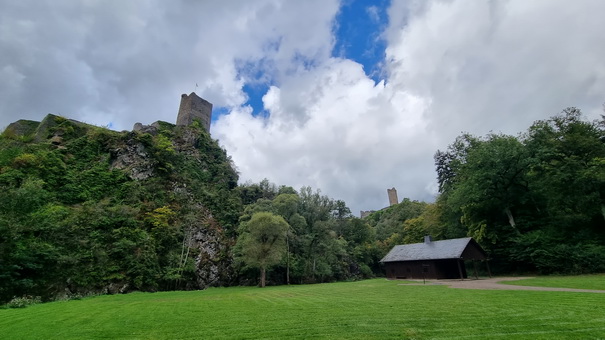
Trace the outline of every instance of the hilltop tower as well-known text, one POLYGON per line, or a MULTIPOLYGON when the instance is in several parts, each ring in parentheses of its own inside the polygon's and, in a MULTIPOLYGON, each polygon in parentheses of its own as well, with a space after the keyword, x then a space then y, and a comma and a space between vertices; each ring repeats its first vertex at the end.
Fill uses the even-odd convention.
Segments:
POLYGON ((190 95, 184 94, 181 95, 181 100, 176 125, 183 125, 187 126, 192 124, 197 118, 205 129, 205 130, 209 132, 213 105, 209 102, 200 97, 193 91, 190 95))
POLYGON ((395 188, 391 188, 393 189, 387 189, 387 190, 389 201, 390 207, 399 203, 398 201, 397 192, 395 188))

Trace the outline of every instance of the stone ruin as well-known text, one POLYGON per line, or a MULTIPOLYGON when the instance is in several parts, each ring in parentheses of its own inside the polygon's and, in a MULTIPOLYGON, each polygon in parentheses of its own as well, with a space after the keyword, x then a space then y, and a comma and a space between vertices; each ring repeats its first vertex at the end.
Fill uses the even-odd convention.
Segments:
MULTIPOLYGON (((35 141, 39 141, 49 139, 53 145, 60 145, 63 137, 64 131, 59 129, 51 133, 52 128, 57 125, 63 120, 69 121, 76 127, 85 130, 96 126, 52 114, 48 114, 41 122, 29 120, 19 120, 10 124, 5 130, 0 132, 4 132, 18 136, 32 136, 35 141)), ((213 105, 209 102, 200 97, 193 91, 190 95, 182 94, 176 125, 179 126, 188 126, 198 121, 205 130, 209 133, 213 105)), ((157 121, 149 125, 144 125, 138 122, 134 124, 133 131, 147 133, 154 135, 158 133, 162 125, 174 125, 161 121, 157 121)))
MULTIPOLYGON (((200 97, 193 91, 190 95, 182 94, 176 124, 178 126, 188 126, 192 124, 197 120, 208 133, 209 133, 213 104, 200 97)), ((158 121, 148 125, 144 125, 138 122, 134 124, 133 131, 137 131, 145 133, 155 134, 160 126, 160 122, 158 121)))
POLYGON ((387 189, 387 192, 389 200, 389 205, 391 206, 396 205, 399 203, 398 200, 397 191, 394 187, 390 189, 387 189))
MULTIPOLYGON (((397 191, 394 187, 392 188, 387 190, 388 197, 389 201, 389 206, 397 205, 399 203, 398 200, 397 191)), ((364 218, 377 211, 374 210, 370 210, 366 211, 361 210, 363 211, 360 211, 360 218, 364 218)), ((383 210, 387 208, 387 207, 384 208, 380 210, 383 210)))
POLYGON ((193 91, 189 96, 185 94, 181 94, 181 100, 176 125, 182 125, 187 126, 192 124, 195 120, 199 120, 205 130, 209 132, 213 105, 209 102, 200 97, 193 91))
POLYGON ((363 211, 364 210, 360 211, 360 218, 362 218, 362 219, 366 217, 375 212, 376 212, 375 210, 363 211))

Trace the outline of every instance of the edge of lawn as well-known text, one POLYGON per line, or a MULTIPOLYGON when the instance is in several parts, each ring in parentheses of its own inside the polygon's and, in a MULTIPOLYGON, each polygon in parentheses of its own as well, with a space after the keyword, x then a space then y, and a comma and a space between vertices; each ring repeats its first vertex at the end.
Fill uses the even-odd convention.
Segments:
POLYGON ((557 275, 549 276, 542 276, 511 281, 501 281, 497 283, 503 284, 525 286, 547 287, 560 288, 585 289, 598 290, 605 290, 605 273, 600 274, 581 275, 569 276, 561 276, 557 275))

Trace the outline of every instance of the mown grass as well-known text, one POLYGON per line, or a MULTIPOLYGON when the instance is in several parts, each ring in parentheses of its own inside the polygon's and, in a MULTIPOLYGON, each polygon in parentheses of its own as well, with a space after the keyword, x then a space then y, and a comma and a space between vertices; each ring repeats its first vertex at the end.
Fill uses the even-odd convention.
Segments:
POLYGON ((506 284, 528 286, 551 287, 564 288, 585 289, 598 290, 605 290, 605 274, 594 274, 592 275, 566 276, 543 276, 534 278, 502 282, 500 282, 506 284))
POLYGON ((0 337, 4 339, 215 339, 302 339, 306 338, 357 339, 593 339, 605 337, 605 294, 564 292, 471 290, 452 289, 442 285, 402 285, 399 281, 375 280, 326 284, 259 288, 250 287, 219 288, 190 292, 137 293, 124 295, 100 296, 78 300, 35 305, 22 309, 0 309, 0 337))

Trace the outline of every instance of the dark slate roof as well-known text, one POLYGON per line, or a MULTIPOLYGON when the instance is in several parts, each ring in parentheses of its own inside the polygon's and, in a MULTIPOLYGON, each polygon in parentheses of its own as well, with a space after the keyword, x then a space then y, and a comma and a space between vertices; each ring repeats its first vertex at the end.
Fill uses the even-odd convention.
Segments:
POLYGON ((462 254, 471 240, 472 240, 472 237, 462 238, 437 241, 432 241, 429 243, 420 243, 395 246, 380 262, 412 261, 417 260, 455 259, 461 258, 462 254))

